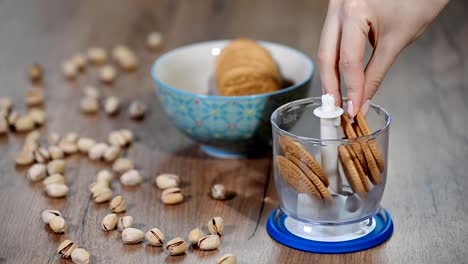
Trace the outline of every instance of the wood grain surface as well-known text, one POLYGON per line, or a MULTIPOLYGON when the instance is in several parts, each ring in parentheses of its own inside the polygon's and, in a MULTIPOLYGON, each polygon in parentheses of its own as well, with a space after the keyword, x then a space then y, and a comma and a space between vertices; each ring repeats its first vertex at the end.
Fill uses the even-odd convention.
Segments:
MULTIPOLYGON (((122 244, 117 232, 103 233, 99 227, 100 221, 109 211, 106 205, 95 205, 86 189, 98 169, 106 167, 106 163, 92 162, 78 155, 69 159, 66 177, 72 192, 66 199, 50 199, 45 196, 40 183, 31 184, 24 175, 26 169, 14 166, 14 156, 21 147, 24 137, 16 134, 0 138, 0 263, 72 263, 60 258, 55 252, 57 245, 67 236, 92 253, 92 263, 215 263, 220 254, 231 253, 238 255, 238 263, 468 263, 468 183, 466 174, 468 170, 468 59, 468 2, 454 0, 420 39, 404 51, 389 73, 374 101, 387 108, 393 117, 390 140, 389 171, 387 186, 382 205, 390 211, 395 223, 395 231, 391 239, 382 245, 363 252, 338 255, 323 255, 300 252, 280 245, 270 238, 265 229, 266 218, 278 203, 271 172, 271 159, 267 157, 253 159, 221 160, 207 156, 200 151, 198 146, 173 127, 159 105, 149 73, 152 62, 162 53, 185 44, 207 40, 231 38, 243 36, 282 43, 303 50, 315 59, 322 25, 326 13, 327 1, 224 1, 218 0, 186 1, 117 0, 95 1, 64 1, 58 0, 36 1, 0 1, 0 95, 14 98, 16 110, 25 111, 23 96, 30 85, 25 73, 30 63, 39 62, 45 67, 47 125, 40 130, 44 133, 76 131, 81 135, 103 140, 112 129, 129 128, 136 134, 137 140, 127 154, 144 174, 144 182, 140 187, 122 188, 117 182, 112 185, 114 193, 122 193, 130 204, 126 213, 135 217, 136 226, 146 230, 153 227, 160 227, 168 237, 186 236, 191 229, 204 225, 209 218, 219 215, 225 218, 226 230, 221 248, 210 253, 191 249, 186 255, 171 257, 160 248, 122 244), (114 118, 108 118, 103 112, 90 118, 79 114, 79 100, 84 85, 97 83, 95 70, 91 69, 74 83, 64 82, 59 66, 68 57, 91 46, 111 47, 123 43, 136 50, 141 60, 141 66, 136 73, 120 75, 113 87, 101 87, 106 94, 117 94, 127 104, 131 99, 140 98, 150 105, 149 114, 143 122, 130 121, 125 112, 114 118), (153 177, 159 172, 171 172, 181 175, 187 201, 177 206, 164 206, 160 201, 160 191, 153 185, 153 177), (66 235, 54 235, 40 220, 41 211, 48 208, 59 209, 70 226, 66 235), (238 193, 231 201, 219 202, 208 198, 209 187, 215 182, 221 182, 238 193), (146 48, 146 35, 153 30, 163 32, 165 44, 161 50, 153 53, 146 48)), ((319 95, 318 77, 311 94, 319 95)))

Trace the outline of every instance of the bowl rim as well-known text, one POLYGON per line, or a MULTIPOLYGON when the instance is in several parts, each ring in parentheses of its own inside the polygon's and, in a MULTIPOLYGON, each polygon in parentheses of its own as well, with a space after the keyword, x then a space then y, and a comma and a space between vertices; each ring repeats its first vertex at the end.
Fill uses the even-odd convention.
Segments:
POLYGON ((255 40, 261 44, 275 45, 282 48, 298 54, 303 58, 310 67, 310 71, 308 73, 306 78, 302 81, 286 88, 284 88, 274 92, 253 95, 233 96, 209 95, 202 94, 198 94, 178 89, 171 86, 163 82, 157 77, 156 72, 158 68, 159 64, 172 55, 179 52, 183 49, 192 48, 196 46, 206 45, 218 43, 226 43, 233 40, 229 39, 223 40, 216 40, 200 42, 190 44, 178 47, 167 52, 162 55, 156 59, 151 68, 151 75, 153 79, 159 86, 171 91, 177 93, 189 96, 193 96, 204 99, 234 100, 239 99, 252 99, 263 98, 279 94, 288 92, 302 86, 308 82, 312 80, 315 70, 315 65, 312 60, 308 55, 301 51, 285 45, 277 43, 259 40, 255 40))

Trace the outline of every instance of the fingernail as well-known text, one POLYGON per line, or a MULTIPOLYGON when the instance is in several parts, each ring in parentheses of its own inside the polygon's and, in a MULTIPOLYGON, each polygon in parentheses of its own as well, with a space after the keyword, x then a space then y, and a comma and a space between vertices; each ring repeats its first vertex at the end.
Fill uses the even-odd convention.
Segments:
POLYGON ((368 112, 370 105, 370 99, 369 99, 367 100, 363 103, 363 104, 361 108, 361 113, 365 116, 368 112))
POLYGON ((350 100, 349 99, 347 105, 347 109, 348 117, 350 118, 354 118, 355 113, 354 112, 354 106, 352 101, 350 100))

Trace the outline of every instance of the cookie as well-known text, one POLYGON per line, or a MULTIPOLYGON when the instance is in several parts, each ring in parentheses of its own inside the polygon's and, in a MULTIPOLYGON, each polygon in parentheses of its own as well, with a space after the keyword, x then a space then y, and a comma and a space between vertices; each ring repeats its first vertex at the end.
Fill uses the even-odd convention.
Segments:
MULTIPOLYGON (((368 175, 372 183, 375 185, 379 184, 381 182, 381 178, 380 171, 378 167, 377 163, 369 147, 368 142, 362 141, 360 142, 363 152, 364 150, 365 157, 368 165, 368 169, 369 171, 368 175)), ((358 136, 363 136, 363 132, 361 130, 359 126, 355 126, 356 130, 358 136)))
POLYGON ((338 147, 339 153, 339 158, 341 162, 343 168, 348 181, 352 188, 355 193, 366 193, 366 191, 364 187, 358 172, 350 155, 345 145, 341 145, 338 147))
POLYGON ((302 170, 304 173, 315 186, 316 188, 320 193, 324 200, 328 200, 331 201, 332 199, 331 195, 327 188, 317 175, 302 161, 295 157, 295 156, 288 152, 287 154, 286 152, 286 157, 302 170))
POLYGON ((321 168, 320 164, 315 160, 314 156, 309 153, 301 144, 292 140, 285 136, 280 136, 278 141, 282 149, 285 153, 289 152, 297 158, 301 160, 311 168, 313 172, 317 175, 327 188, 329 185, 328 177, 325 174, 321 168))
POLYGON ((309 193, 313 195, 320 200, 322 200, 322 196, 315 186, 304 173, 304 172, 291 161, 283 156, 279 155, 277 158, 277 165, 280 172, 284 180, 299 193, 309 193))
MULTIPOLYGON (((369 140, 368 143, 370 149, 377 163, 380 172, 383 172, 385 166, 384 161, 380 152, 378 148, 377 143, 373 140, 369 140)), ((361 112, 358 112, 355 118, 355 120, 364 135, 369 135, 372 133, 371 132, 364 117, 361 112)))
POLYGON ((363 168, 361 165, 360 161, 357 158, 356 154, 355 154, 353 149, 351 146, 347 146, 347 149, 353 162, 357 172, 358 172, 360 178, 364 188, 366 192, 369 192, 371 188, 371 186, 370 186, 363 168))
MULTIPOLYGON (((356 138, 357 136, 348 117, 344 114, 341 117, 341 126, 345 135, 348 139, 356 138)), ((353 141, 352 146, 357 157, 360 162, 362 167, 363 167, 364 171, 368 171, 367 165, 363 151, 359 143, 353 141)))

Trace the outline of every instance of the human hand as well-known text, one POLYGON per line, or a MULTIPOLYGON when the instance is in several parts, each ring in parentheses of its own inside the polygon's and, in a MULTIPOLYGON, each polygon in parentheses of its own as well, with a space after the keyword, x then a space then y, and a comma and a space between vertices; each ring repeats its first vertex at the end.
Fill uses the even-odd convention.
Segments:
POLYGON ((347 112, 350 117, 354 117, 357 112, 361 111, 366 113, 370 104, 370 100, 375 94, 383 80, 386 73, 402 50, 421 35, 427 26, 438 14, 448 2, 447 0, 330 0, 326 19, 323 27, 318 54, 318 64, 320 72, 323 92, 333 94, 338 105, 341 105, 340 72, 341 69, 348 94, 348 103, 347 112), (367 37, 373 48, 373 53, 365 68, 362 67, 366 41, 367 37))

